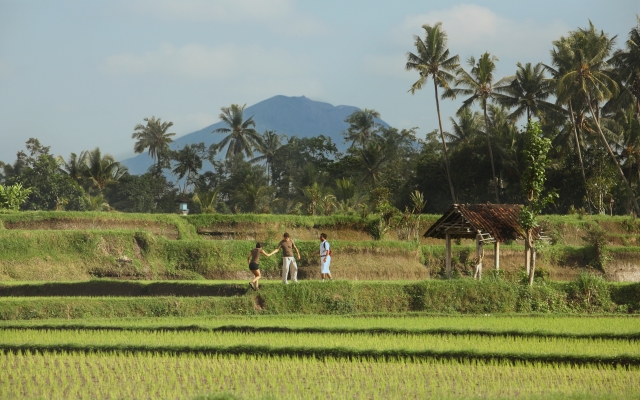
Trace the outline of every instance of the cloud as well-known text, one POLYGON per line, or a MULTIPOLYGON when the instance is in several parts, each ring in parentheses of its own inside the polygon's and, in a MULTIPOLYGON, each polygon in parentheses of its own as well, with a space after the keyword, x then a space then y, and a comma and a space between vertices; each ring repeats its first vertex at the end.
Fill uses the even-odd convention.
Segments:
POLYGON ((377 75, 390 76, 400 78, 407 78, 408 74, 405 69, 406 57, 403 53, 390 54, 392 55, 375 54, 365 55, 363 62, 365 71, 373 75, 377 75))
POLYGON ((211 22, 233 25, 240 25, 248 23, 262 23, 268 30, 282 34, 309 35, 325 33, 327 30, 323 22, 309 14, 297 9, 293 0, 149 0, 138 0, 130 3, 126 3, 125 7, 133 10, 137 13, 168 21, 211 22))
POLYGON ((126 75, 142 75, 154 78, 158 76, 167 77, 174 81, 182 81, 186 84, 213 82, 219 92, 227 90, 235 94, 250 95, 251 99, 259 95, 271 96, 275 93, 314 96, 323 93, 323 86, 316 81, 317 71, 310 59, 306 57, 295 56, 282 49, 268 49, 258 45, 242 46, 228 44, 212 47, 196 44, 191 44, 179 47, 164 42, 158 49, 140 54, 126 53, 109 56, 106 60, 103 68, 106 73, 115 77, 126 75))
POLYGON ((448 9, 434 11, 425 14, 408 16, 391 34, 393 41, 398 44, 402 43, 405 47, 413 35, 424 36, 424 30, 420 27, 425 24, 433 25, 438 22, 442 22, 442 26, 448 35, 448 46, 454 54, 460 54, 462 59, 466 59, 470 55, 478 56, 486 51, 499 57, 506 56, 530 60, 537 59, 542 60, 547 58, 552 41, 567 33, 570 29, 564 22, 557 20, 549 20, 542 23, 530 19, 526 20, 517 20, 506 18, 483 6, 467 4, 453 6, 448 9))
POLYGON ((281 49, 268 49, 255 45, 241 47, 234 44, 229 44, 212 47, 196 44, 189 44, 182 47, 177 47, 169 43, 164 43, 156 50, 146 52, 138 55, 131 53, 118 54, 107 57, 104 69, 108 74, 156 74, 195 79, 223 80, 247 75, 280 76, 295 74, 298 69, 310 67, 304 59, 296 57, 281 49))

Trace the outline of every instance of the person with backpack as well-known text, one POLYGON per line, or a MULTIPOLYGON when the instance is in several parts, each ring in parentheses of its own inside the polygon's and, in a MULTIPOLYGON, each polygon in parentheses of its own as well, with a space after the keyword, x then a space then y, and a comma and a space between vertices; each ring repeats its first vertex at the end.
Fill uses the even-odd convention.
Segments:
POLYGON ((325 233, 321 233, 320 238, 320 251, 319 249, 320 259, 321 271, 322 283, 327 278, 332 281, 330 270, 331 257, 332 253, 329 242, 327 240, 327 236, 325 233))

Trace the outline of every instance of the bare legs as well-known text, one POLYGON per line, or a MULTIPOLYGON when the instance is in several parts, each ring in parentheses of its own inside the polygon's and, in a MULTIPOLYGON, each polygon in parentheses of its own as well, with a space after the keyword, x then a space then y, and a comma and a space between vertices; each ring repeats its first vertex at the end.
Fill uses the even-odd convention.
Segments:
POLYGON ((256 290, 260 289, 259 288, 259 284, 258 282, 261 278, 261 275, 260 270, 251 270, 254 276, 254 278, 250 283, 252 287, 256 290))

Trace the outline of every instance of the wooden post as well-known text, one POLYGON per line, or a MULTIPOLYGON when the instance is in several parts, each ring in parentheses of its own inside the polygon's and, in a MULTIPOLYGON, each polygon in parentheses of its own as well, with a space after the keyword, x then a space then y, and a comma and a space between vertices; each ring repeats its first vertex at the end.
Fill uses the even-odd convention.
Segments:
POLYGON ((447 233, 446 236, 446 274, 447 278, 451 278, 451 271, 452 273, 451 264, 451 238, 449 233, 447 233))
POLYGON ((494 244, 494 266, 496 270, 499 270, 499 266, 500 262, 499 257, 500 259, 499 248, 499 243, 496 239, 496 241, 494 244))
POLYGON ((531 248, 529 244, 529 233, 528 231, 525 235, 525 269, 528 276, 530 272, 531 251, 531 248))

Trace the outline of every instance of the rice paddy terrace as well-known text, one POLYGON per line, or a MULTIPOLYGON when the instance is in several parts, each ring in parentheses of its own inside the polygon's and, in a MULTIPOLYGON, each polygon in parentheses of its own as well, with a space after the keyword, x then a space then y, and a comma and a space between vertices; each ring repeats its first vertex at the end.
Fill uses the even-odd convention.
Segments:
MULTIPOLYGON (((250 275, 245 265, 246 254, 260 240, 268 250, 275 247, 285 231, 289 232, 301 249, 300 275, 302 279, 317 279, 320 275, 316 256, 318 233, 325 232, 338 256, 334 258, 332 270, 338 277, 351 280, 420 280, 441 276, 444 263, 444 242, 435 239, 401 240, 401 230, 391 230, 382 241, 374 241, 369 232, 375 218, 362 219, 356 216, 340 216, 322 217, 275 215, 195 215, 189 216, 109 213, 23 212, 0 214, 0 279, 26 281, 85 280, 93 278, 138 279, 247 279, 250 275)), ((553 242, 539 251, 537 266, 553 280, 570 281, 586 269, 606 276, 609 281, 640 281, 640 222, 627 217, 585 216, 549 216, 544 219, 544 229, 553 242), (595 229, 604 230, 603 256, 599 258, 588 235, 595 229)), ((461 276, 470 275, 474 250, 472 241, 461 240, 453 246, 454 273, 461 276)), ((517 274, 523 263, 523 243, 514 242, 501 245, 501 269, 508 274, 517 274)), ((280 256, 261 259, 261 268, 266 278, 278 278, 280 256)), ((421 233, 439 217, 434 215, 424 215, 421 224, 421 233)), ((493 265, 493 251, 487 248, 484 266, 493 265)))
MULTIPOLYGON (((518 282, 522 247, 519 242, 502 245, 500 276, 486 271, 481 283, 468 278, 474 243, 462 241, 454 245, 455 274, 461 279, 441 280, 445 245, 435 240, 401 241, 402 232, 390 231, 383 241, 374 241, 368 231, 374 220, 355 217, 318 217, 235 215, 204 215, 188 216, 103 213, 0 213, 0 399, 30 398, 268 399, 364 398, 368 399, 567 398, 632 399, 640 396, 640 283, 636 283, 640 258, 640 225, 628 218, 578 217, 547 217, 545 230, 554 241, 539 253, 538 266, 546 277, 531 288, 518 282), (247 288, 246 254, 260 240, 268 250, 274 248, 285 230, 291 234, 301 251, 299 284, 283 285, 279 280, 280 255, 260 260, 264 276, 259 292, 247 288), (338 280, 324 283, 318 281, 318 233, 327 232, 336 255, 331 269, 338 280), (597 228, 605 231, 604 265, 587 234, 597 228)), ((438 217, 424 216, 423 229, 438 217)))

